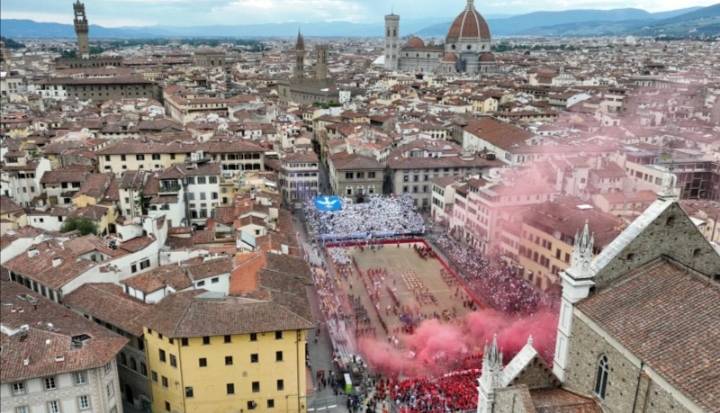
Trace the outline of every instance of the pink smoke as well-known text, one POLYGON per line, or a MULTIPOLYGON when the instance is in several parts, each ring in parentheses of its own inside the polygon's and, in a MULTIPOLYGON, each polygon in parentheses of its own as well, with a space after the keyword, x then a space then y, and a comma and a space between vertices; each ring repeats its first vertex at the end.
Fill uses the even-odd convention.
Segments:
POLYGON ((371 368, 385 375, 400 375, 410 377, 422 377, 435 376, 459 369, 480 367, 482 353, 485 344, 497 333, 498 343, 506 364, 525 345, 529 336, 533 336, 533 345, 546 360, 550 361, 554 350, 557 321, 557 314, 547 311, 530 316, 522 317, 508 316, 493 310, 483 310, 471 313, 454 323, 443 323, 435 319, 422 322, 414 333, 399 337, 400 345, 396 347, 388 343, 374 339, 364 338, 359 341, 360 351, 371 368))

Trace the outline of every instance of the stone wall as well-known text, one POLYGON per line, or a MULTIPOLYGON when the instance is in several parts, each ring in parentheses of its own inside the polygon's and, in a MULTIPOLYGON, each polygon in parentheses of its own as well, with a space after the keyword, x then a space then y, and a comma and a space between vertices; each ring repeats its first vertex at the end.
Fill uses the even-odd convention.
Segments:
POLYGON ((536 410, 532 404, 530 394, 527 386, 510 387, 497 390, 495 398, 495 404, 492 410, 493 413, 535 413, 536 410))
MULTIPOLYGON (((595 282, 598 289, 608 286, 616 279, 621 277, 629 271, 655 259, 660 255, 666 255, 696 270, 712 277, 720 277, 720 257, 717 253, 677 203, 673 203, 665 208, 654 220, 609 262, 595 275, 595 282)), ((653 204, 652 208, 659 205, 653 204)))
POLYGON ((605 399, 600 401, 605 411, 611 413, 645 412, 650 413, 676 413, 689 412, 674 399, 672 395, 666 392, 644 375, 640 376, 640 368, 609 343, 604 337, 597 333, 578 316, 574 314, 572 325, 572 334, 570 338, 568 360, 564 387, 579 394, 593 397, 598 360, 603 354, 607 357, 609 364, 609 374, 605 399))

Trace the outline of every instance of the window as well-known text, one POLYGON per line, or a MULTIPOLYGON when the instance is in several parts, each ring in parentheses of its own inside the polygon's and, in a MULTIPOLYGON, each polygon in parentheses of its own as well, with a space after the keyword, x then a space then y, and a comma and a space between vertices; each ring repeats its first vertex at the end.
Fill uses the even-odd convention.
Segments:
POLYGON ((171 411, 171 406, 169 402, 167 401, 165 401, 165 410, 167 411, 171 411))
POLYGON ((254 401, 251 400, 247 402, 247 409, 249 410, 253 410, 257 407, 257 403, 254 401))
POLYGON ((181 342, 182 346, 187 346, 189 345, 189 341, 188 338, 181 338, 181 342))
POLYGON ((206 184, 206 177, 204 176, 198 176, 197 179, 197 184, 206 184))
POLYGON ((75 385, 82 385, 87 383, 87 379, 86 372, 78 372, 74 373, 74 381, 75 385))
POLYGON ((25 405, 26 406, 19 406, 15 408, 15 413, 30 413, 29 406, 25 405))
POLYGON ((252 392, 256 393, 259 392, 260 392, 260 383, 256 381, 252 382, 252 392))
POLYGON ((250 341, 257 341, 257 334, 255 333, 250 333, 250 341))
MULTIPOLYGON (((219 282, 219 278, 217 277, 215 277, 211 279, 211 283, 217 283, 219 282)), ((226 336, 226 341, 224 342, 228 343, 230 342, 229 337, 231 336, 226 336)))
POLYGON ((12 394, 15 395, 24 394, 26 391, 25 382, 16 382, 12 384, 12 394))
POLYGON ((114 395, 115 388, 114 387, 113 381, 111 380, 106 386, 106 392, 108 399, 112 398, 114 395))
POLYGON ((605 398, 609 372, 608 361, 607 357, 603 354, 598 361, 597 367, 595 384, 594 391, 595 395, 601 399, 605 398))
POLYGON ((235 393, 234 384, 232 383, 227 383, 226 386, 226 393, 229 395, 231 395, 235 393))
POLYGON ((105 374, 107 374, 111 372, 112 370, 112 366, 111 362, 108 362, 104 367, 105 374))
POLYGON ((55 377, 46 377, 44 380, 44 389, 47 390, 52 390, 56 389, 55 377))
POLYGON ((206 336, 204 336, 203 339, 203 345, 209 345, 210 343, 210 337, 206 336))
POLYGON ((283 361, 283 352, 281 351, 276 351, 276 361, 279 362, 283 361))
POLYGON ((144 156, 143 154, 139 154, 135 156, 137 161, 141 161, 144 160, 144 156))
POLYGON ((163 349, 159 349, 159 360, 162 362, 166 362, 166 354, 164 350, 163 349))
POLYGON ((152 154, 152 160, 160 160, 160 154, 152 154))
POLYGON ((177 361, 175 355, 171 354, 170 355, 170 365, 173 367, 177 367, 177 361))
POLYGON ((147 376, 147 368, 144 362, 140 362, 140 372, 143 376, 147 376))
POLYGON ((78 397, 78 406, 80 410, 86 410, 90 409, 90 397, 87 395, 82 395, 78 397))
POLYGON ((274 399, 268 399, 267 402, 267 408, 274 408, 274 399))
POLYGON ((277 390, 279 391, 283 391, 284 389, 284 380, 282 379, 278 379, 276 383, 277 390))
POLYGON ((198 359, 199 363, 199 367, 207 367, 207 359, 205 358, 200 358, 198 359))
POLYGON ((233 357, 231 356, 225 356, 225 365, 232 365, 233 363, 233 357))
POLYGON ((258 363, 259 361, 259 357, 257 353, 254 353, 250 355, 250 359, 251 363, 258 363))
POLYGON ((167 377, 163 376, 162 375, 161 380, 162 386, 167 388, 168 386, 168 381, 167 377))
POLYGON ((51 400, 53 401, 48 401, 47 405, 48 409, 48 413, 60 413, 60 402, 57 400, 51 400))
POLYGON ((275 334, 275 339, 278 340, 282 339, 283 337, 283 332, 281 331, 276 331, 275 334))
POLYGON ((157 372, 153 371, 151 371, 151 377, 154 382, 157 382, 158 380, 158 376, 157 372))
POLYGON ((185 396, 188 398, 192 398, 194 395, 193 391, 193 387, 189 386, 187 387, 185 387, 185 396))

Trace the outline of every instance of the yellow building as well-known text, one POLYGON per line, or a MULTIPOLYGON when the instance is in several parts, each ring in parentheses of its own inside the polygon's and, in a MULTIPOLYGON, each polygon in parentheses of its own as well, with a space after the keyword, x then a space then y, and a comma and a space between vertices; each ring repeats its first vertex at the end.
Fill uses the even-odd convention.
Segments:
POLYGON ((546 289, 554 285, 559 286, 559 273, 569 267, 576 233, 580 232, 587 221, 595 238, 594 246, 596 255, 623 230, 625 226, 622 220, 594 208, 578 199, 566 198, 560 200, 544 203, 536 206, 526 213, 523 219, 519 236, 518 262, 524 269, 524 275, 526 279, 541 288, 546 289))
POLYGON ((156 143, 137 141, 128 142, 123 141, 97 151, 100 173, 111 172, 118 175, 128 170, 138 170, 161 171, 175 164, 183 163, 196 149, 195 145, 179 143, 156 143))
POLYGON ((153 412, 223 413, 256 411, 261 412, 306 412, 306 345, 307 331, 312 327, 304 289, 300 289, 301 293, 293 299, 288 299, 292 292, 273 292, 272 301, 237 297, 226 297, 202 290, 187 291, 167 297, 158 304, 144 329, 149 375, 151 382, 153 412))

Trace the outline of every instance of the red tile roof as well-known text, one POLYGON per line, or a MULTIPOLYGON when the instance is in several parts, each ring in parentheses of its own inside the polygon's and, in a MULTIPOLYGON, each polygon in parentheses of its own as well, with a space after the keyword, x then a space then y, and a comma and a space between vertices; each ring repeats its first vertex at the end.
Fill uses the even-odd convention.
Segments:
POLYGON ((606 332, 681 392, 707 411, 720 411, 720 388, 716 369, 720 362, 720 348, 717 344, 720 340, 720 284, 681 265, 664 258, 659 258, 626 274, 623 280, 580 302, 577 308, 595 322, 606 332))
POLYGON ((3 280, 0 284, 0 311, 3 326, 17 331, 23 324, 28 326, 27 334, 17 333, 12 335, 6 334, 7 330, 0 335, 2 350, 0 358, 0 382, 6 383, 57 374, 66 373, 101 367, 114 359, 119 351, 126 345, 127 339, 112 332, 60 305, 50 301, 38 294, 16 283, 3 280), (87 337, 78 348, 72 345, 73 337, 83 335, 87 337))

